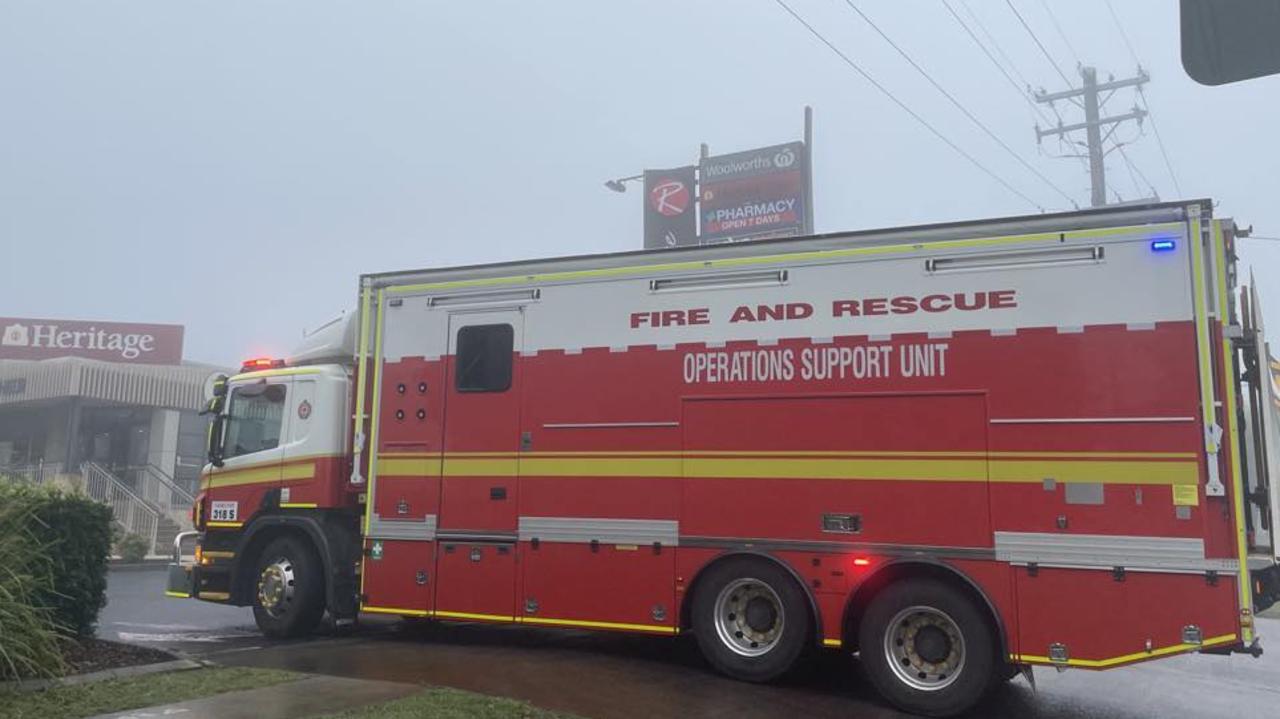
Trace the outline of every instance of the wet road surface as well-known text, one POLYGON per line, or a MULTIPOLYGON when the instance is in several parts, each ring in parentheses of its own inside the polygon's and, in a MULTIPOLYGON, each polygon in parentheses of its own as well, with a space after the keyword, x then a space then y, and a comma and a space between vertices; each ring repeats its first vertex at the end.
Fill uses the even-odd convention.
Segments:
MULTIPOLYGON (((642 717, 849 718, 904 717, 878 700, 852 658, 825 652, 795 678, 773 685, 749 685, 719 677, 706 666, 689 637, 675 640, 643 636, 479 625, 403 625, 394 619, 368 618, 354 631, 289 641, 269 641, 256 634, 250 610, 164 598, 164 570, 116 570, 110 574, 109 604, 101 616, 100 636, 175 650, 229 664, 268 667, 348 677, 434 684, 528 700, 539 706, 600 719, 638 719, 642 717)), ((1036 669, 1036 691, 1019 677, 972 713, 977 717, 1032 719, 1135 719, 1141 717, 1280 717, 1280 619, 1259 619, 1263 640, 1273 639, 1275 649, 1264 657, 1190 655, 1102 673, 1036 669)))

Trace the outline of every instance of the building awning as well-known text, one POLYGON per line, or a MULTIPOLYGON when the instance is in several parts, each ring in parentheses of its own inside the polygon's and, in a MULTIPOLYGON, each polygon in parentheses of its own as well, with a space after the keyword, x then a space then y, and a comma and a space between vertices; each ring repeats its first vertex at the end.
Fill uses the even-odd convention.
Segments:
POLYGON ((201 410, 205 405, 204 390, 207 379, 213 374, 224 371, 216 366, 185 362, 180 365, 149 365, 113 363, 74 357, 39 360, 0 360, 0 408, 21 403, 77 397, 133 405, 185 410, 201 410))

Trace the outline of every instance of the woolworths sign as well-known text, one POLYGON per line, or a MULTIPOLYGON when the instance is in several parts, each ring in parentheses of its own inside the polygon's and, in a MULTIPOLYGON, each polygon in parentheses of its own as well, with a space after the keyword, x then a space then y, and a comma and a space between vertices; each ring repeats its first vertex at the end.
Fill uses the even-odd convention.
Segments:
POLYGON ((739 239, 789 236, 805 234, 812 230, 806 226, 808 194, 808 153, 804 143, 794 142, 733 154, 704 158, 700 166, 700 239, 702 243, 739 239))
POLYGON ((166 325, 0 317, 0 359, 46 359, 71 356, 114 362, 154 364, 177 364, 181 362, 184 328, 179 325, 166 325))

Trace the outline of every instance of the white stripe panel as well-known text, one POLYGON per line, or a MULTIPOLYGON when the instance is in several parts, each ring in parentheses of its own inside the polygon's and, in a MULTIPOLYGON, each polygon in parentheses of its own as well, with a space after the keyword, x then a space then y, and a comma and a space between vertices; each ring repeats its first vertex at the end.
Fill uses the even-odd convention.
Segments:
POLYGON ((1058 564, 1085 566, 1120 566, 1183 567, 1204 561, 1204 541, 1198 538, 1050 533, 1030 533, 997 531, 993 534, 996 560, 1019 563, 1058 564))
POLYGON ((433 514, 420 518, 383 518, 374 513, 370 518, 368 537, 374 539, 430 541, 436 539, 437 529, 437 516, 433 514))
POLYGON ((672 520, 545 517, 523 517, 519 517, 518 536, 521 541, 537 540, 551 542, 589 543, 593 540, 605 544, 627 544, 646 545, 659 542, 666 546, 677 546, 679 537, 679 522, 672 520))

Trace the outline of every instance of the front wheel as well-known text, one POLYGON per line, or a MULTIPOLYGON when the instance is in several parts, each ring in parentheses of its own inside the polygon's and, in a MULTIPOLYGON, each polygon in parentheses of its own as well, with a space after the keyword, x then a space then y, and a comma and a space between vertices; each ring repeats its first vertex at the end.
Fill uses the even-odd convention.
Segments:
POLYGON ((693 602, 693 620, 696 637, 703 656, 721 672, 736 679, 757 682, 769 681, 785 673, 794 666, 812 637, 811 622, 804 592, 786 571, 769 561, 737 557, 712 567, 700 581, 693 602))
POLYGON ((283 537, 270 542, 259 557, 255 575, 253 610, 257 625, 266 636, 280 638, 301 636, 313 631, 320 622, 325 608, 324 583, 319 560, 308 545, 294 537, 283 537))
POLYGON ((883 697, 901 709, 914 713, 938 717, 951 716, 967 710, 979 701, 993 684, 997 669, 997 642, 982 611, 965 595, 944 583, 933 580, 910 580, 891 585, 873 599, 866 611, 859 627, 860 657, 869 677, 883 697))

